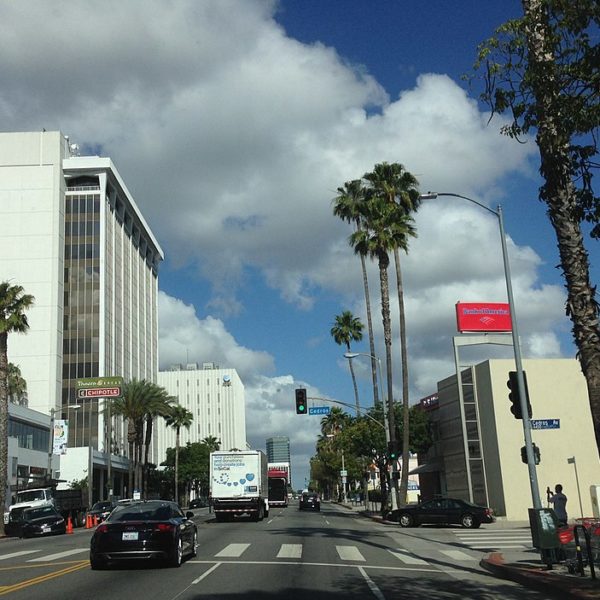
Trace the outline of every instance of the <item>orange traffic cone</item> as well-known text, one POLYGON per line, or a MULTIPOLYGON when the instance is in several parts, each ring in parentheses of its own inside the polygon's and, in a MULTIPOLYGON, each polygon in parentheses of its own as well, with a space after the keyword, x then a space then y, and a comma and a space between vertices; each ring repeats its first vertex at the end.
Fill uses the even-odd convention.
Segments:
POLYGON ((70 514, 67 519, 66 532, 66 534, 73 534, 73 527, 72 522, 70 514))
POLYGON ((88 529, 92 527, 91 516, 92 515, 87 514, 86 517, 86 521, 85 528, 88 529))
POLYGON ((94 515, 94 520, 93 525, 96 526, 99 524, 99 519, 98 515, 94 515))

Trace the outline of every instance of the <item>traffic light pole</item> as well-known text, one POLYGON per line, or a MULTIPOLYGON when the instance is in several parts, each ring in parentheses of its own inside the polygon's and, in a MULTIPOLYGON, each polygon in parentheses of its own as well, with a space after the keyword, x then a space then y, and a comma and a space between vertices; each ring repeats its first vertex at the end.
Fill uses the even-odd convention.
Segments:
POLYGON ((511 279, 510 267, 507 250, 502 209, 499 204, 497 212, 481 205, 498 216, 506 283, 513 340, 515 362, 523 425, 524 438, 527 457, 527 463, 533 504, 535 509, 541 509, 542 505, 540 497, 531 432, 531 423, 529 414, 526 389, 521 355, 520 344, 511 279))

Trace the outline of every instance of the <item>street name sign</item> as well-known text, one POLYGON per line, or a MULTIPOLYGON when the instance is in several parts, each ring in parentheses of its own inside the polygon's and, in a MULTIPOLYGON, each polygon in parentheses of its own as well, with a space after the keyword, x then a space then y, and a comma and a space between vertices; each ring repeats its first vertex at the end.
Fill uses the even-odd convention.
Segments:
POLYGON ((329 415, 330 413, 330 407, 326 406, 322 406, 324 407, 309 407, 309 415, 329 415))
POLYGON ((535 430, 548 429, 560 429, 560 419, 540 419, 538 420, 531 420, 531 428, 535 430))

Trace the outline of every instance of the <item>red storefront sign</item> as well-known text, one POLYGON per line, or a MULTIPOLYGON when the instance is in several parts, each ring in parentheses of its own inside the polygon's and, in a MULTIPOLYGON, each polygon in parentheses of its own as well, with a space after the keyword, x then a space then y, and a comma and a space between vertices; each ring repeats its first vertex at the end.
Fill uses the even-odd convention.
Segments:
POLYGON ((456 304, 457 326, 459 332, 508 332, 512 331, 511 320, 509 305, 506 303, 465 303, 459 302, 456 304))

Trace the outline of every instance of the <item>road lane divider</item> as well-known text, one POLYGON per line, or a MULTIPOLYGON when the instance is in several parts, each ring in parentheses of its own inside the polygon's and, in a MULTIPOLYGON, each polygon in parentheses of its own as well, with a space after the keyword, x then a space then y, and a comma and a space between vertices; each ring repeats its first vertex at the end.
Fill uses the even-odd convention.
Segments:
POLYGON ((30 579, 12 585, 0 587, 0 596, 27 588, 76 571, 84 568, 89 567, 89 560, 80 561, 66 568, 30 579))

